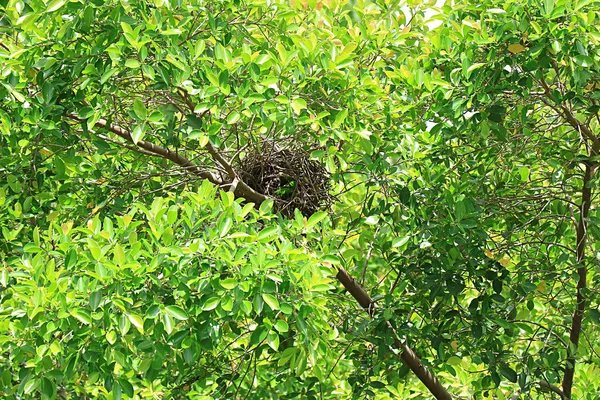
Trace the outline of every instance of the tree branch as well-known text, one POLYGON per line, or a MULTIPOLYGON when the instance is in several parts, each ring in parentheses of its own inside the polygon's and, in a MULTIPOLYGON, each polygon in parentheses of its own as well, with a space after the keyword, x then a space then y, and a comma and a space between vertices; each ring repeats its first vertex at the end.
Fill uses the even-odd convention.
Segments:
POLYGON ((589 184, 593 178, 595 169, 587 163, 582 188, 582 199, 580 207, 580 213, 576 233, 576 238, 577 242, 576 247, 577 272, 578 278, 576 293, 577 304, 573 316, 570 332, 570 342, 567 348, 567 360, 562 384, 564 396, 570 400, 571 396, 576 360, 576 355, 578 348, 583 316, 585 312, 586 298, 584 292, 587 286, 587 269, 585 263, 585 249, 587 238, 587 223, 591 202, 592 190, 589 184))
MULTIPOLYGON (((394 347, 402 352, 400 355, 401 360, 413 371, 418 378, 429 390, 434 397, 439 400, 452 400, 451 394, 444 388, 436 377, 424 366, 419 358, 413 350, 406 345, 402 344, 397 338, 396 332, 388 321, 387 325, 394 335, 394 347)), ((373 318, 375 310, 373 301, 363 287, 360 286, 348 273, 344 268, 339 267, 336 277, 367 313, 373 318)))
MULTIPOLYGON (((233 192, 236 197, 242 197, 249 201, 259 204, 268 199, 268 197, 254 190, 245 183, 238 179, 237 184, 232 187, 232 182, 236 181, 237 176, 230 164, 226 162, 213 146, 209 143, 206 145, 208 150, 214 160, 226 170, 231 179, 224 181, 216 175, 193 163, 192 161, 178 153, 144 140, 139 141, 135 144, 128 130, 117 125, 110 124, 104 119, 100 119, 95 123, 95 127, 99 129, 106 129, 130 143, 131 144, 122 144, 123 147, 145 154, 167 159, 180 166, 187 172, 205 179, 216 185, 234 188, 233 192)), ((77 113, 71 112, 66 114, 67 118, 80 123, 86 121, 78 117, 77 113)), ((103 139, 109 139, 100 135, 98 136, 103 139)), ((113 140, 109 140, 113 143, 119 143, 113 140)))
MULTIPOLYGON (((146 141, 142 140, 135 144, 129 131, 119 126, 110 124, 104 119, 99 119, 95 125, 96 128, 105 129, 115 134, 123 139, 152 154, 157 157, 167 159, 182 167, 188 172, 206 179, 212 183, 218 185, 224 184, 221 179, 212 173, 203 169, 195 164, 190 160, 178 153, 146 141)), ((85 122, 85 120, 79 118, 77 114, 72 112, 66 114, 68 118, 78 122, 85 122)))
POLYGON ((561 389, 545 381, 540 381, 536 384, 541 388, 549 390, 559 395, 561 400, 566 400, 568 399, 565 395, 561 389))
MULTIPOLYGON (((567 357, 562 386, 563 397, 567 399, 571 398, 576 359, 582 326, 582 322, 585 311, 586 299, 584 292, 587 286, 587 269, 585 263, 585 249, 587 238, 587 226, 592 194, 592 189, 589 185, 595 174, 597 166, 586 162, 585 173, 581 193, 580 213, 576 231, 576 253, 578 281, 576 288, 576 306, 573 316, 570 331, 569 343, 567 347, 567 357)), ((591 146, 587 144, 588 157, 592 158, 598 155, 600 151, 600 140, 587 125, 579 121, 568 107, 563 104, 554 105, 550 89, 542 76, 539 81, 543 88, 547 99, 546 104, 554 109, 584 138, 590 140, 591 146)))
MULTIPOLYGON (((220 152, 208 141, 206 147, 214 161, 217 163, 228 173, 230 180, 225 183, 236 196, 241 197, 259 204, 269 198, 250 187, 238 176, 231 163, 224 159, 220 152)), ((188 94, 185 90, 179 88, 179 93, 191 113, 196 115, 194 111, 195 107, 188 94)), ((208 112, 208 110, 197 116, 204 117, 208 112)))
POLYGON ((542 76, 539 81, 543 88, 545 96, 551 102, 544 102, 549 106, 562 115, 567 122, 578 132, 584 137, 588 139, 592 142, 592 147, 591 156, 596 156, 600 151, 600 139, 593 133, 589 127, 578 120, 570 109, 563 104, 557 105, 551 104, 554 100, 549 87, 542 76))

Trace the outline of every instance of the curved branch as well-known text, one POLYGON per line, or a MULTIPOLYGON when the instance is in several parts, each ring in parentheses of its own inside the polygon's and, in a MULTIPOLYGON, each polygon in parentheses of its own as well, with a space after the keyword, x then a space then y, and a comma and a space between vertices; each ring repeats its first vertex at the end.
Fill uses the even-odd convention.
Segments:
MULTIPOLYGON (((105 129, 115 134, 128 142, 133 144, 148 153, 161 158, 167 159, 180 166, 190 173, 201 177, 208 180, 212 183, 218 185, 224 184, 222 180, 211 172, 205 170, 177 152, 172 151, 168 149, 143 140, 138 141, 136 145, 128 130, 116 125, 109 124, 106 120, 101 118, 95 124, 95 128, 105 129)), ((76 113, 70 112, 65 115, 72 120, 79 122, 85 122, 85 120, 80 118, 76 113)))
POLYGON ((536 383, 538 384, 538 386, 543 389, 549 390, 559 395, 561 400, 566 400, 568 399, 561 389, 545 381, 540 381, 536 383))
MULTIPOLYGON (((132 138, 129 130, 114 124, 109 124, 107 120, 101 118, 95 123, 95 127, 99 129, 105 129, 130 143, 122 146, 143 154, 150 155, 166 159, 180 166, 187 172, 208 180, 212 183, 221 187, 230 187, 236 197, 242 197, 256 204, 260 204, 268 198, 268 197, 256 191, 240 180, 230 164, 226 162, 219 152, 209 143, 207 143, 207 149, 214 161, 226 171, 230 178, 229 180, 225 181, 216 175, 197 165, 190 160, 179 153, 147 141, 141 140, 135 144, 132 138), (231 182, 236 182, 235 186, 231 182)), ((66 113, 67 118, 80 123, 86 121, 73 112, 66 113)), ((100 134, 99 138, 104 138, 100 134)))
MULTIPOLYGON (((208 140, 206 147, 214 161, 218 164, 228 173, 230 180, 229 182, 225 182, 223 185, 229 186, 229 190, 233 192, 235 196, 242 197, 258 204, 270 198, 258 192, 249 186, 238 176, 231 163, 227 161, 215 147, 208 140)), ((194 112, 195 107, 188 94, 182 89, 177 90, 191 113, 201 118, 205 116, 208 112, 208 110, 199 115, 194 112)))
MULTIPOLYGON (((388 321, 387 326, 394 334, 394 347, 401 351, 400 358, 415 374, 418 378, 428 389, 433 396, 439 400, 451 400, 452 396, 441 384, 435 375, 434 375, 424 366, 419 358, 413 350, 406 345, 401 343, 397 338, 396 332, 388 321)), ((356 282, 343 267, 338 267, 338 272, 336 277, 347 290, 372 318, 375 312, 373 301, 363 287, 356 282)))

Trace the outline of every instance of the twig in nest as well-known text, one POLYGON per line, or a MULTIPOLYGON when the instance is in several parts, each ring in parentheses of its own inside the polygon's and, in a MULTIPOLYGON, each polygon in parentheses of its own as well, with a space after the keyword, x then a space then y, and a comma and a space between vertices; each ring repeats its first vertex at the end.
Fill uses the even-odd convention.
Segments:
POLYGON ((293 217, 296 207, 304 216, 308 217, 323 208, 329 207, 332 201, 332 197, 329 193, 331 186, 329 173, 321 163, 315 160, 311 160, 308 153, 301 149, 287 148, 282 149, 274 145, 267 145, 263 144, 263 148, 250 151, 239 163, 240 178, 253 189, 267 196, 275 199, 276 210, 286 217, 293 217))

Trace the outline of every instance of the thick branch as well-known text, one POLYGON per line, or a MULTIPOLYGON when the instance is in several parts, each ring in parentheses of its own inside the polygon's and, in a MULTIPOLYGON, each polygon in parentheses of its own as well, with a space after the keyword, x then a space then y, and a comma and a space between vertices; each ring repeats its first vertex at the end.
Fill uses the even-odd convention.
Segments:
MULTIPOLYGON (((139 141, 135 144, 129 131, 119 126, 110 124, 104 119, 99 119, 94 126, 97 128, 105 129, 115 134, 130 143, 132 143, 138 147, 156 156, 169 160, 182 167, 188 172, 209 180, 212 184, 220 185, 223 183, 220 178, 196 165, 190 160, 178 153, 165 148, 143 140, 139 141)), ((84 122, 84 120, 80 119, 77 114, 68 112, 67 117, 75 121, 84 122)))
POLYGON ((574 313, 570 333, 570 342, 567 348, 567 363, 562 384, 564 394, 566 398, 571 398, 572 387, 576 361, 576 356, 582 325, 582 321, 585 311, 586 299, 583 293, 587 285, 587 269, 585 263, 585 249, 587 238, 587 221, 591 203, 592 191, 590 183, 594 176, 594 168, 588 164, 586 166, 582 190, 582 199, 580 207, 580 212, 577 230, 577 239, 576 252, 578 281, 576 291, 577 304, 574 313))
MULTIPOLYGON (((197 165, 187 158, 177 152, 175 152, 147 141, 141 140, 135 144, 128 130, 117 125, 110 124, 104 119, 99 119, 95 125, 96 128, 108 130, 130 143, 122 145, 125 147, 137 151, 143 154, 151 155, 169 160, 185 169, 186 172, 208 180, 213 184, 221 186, 231 184, 230 181, 223 181, 221 178, 197 165)), ((235 187, 234 194, 238 197, 242 197, 257 204, 261 203, 268 198, 253 189, 243 182, 239 181, 235 187)), ((233 175, 231 181, 233 181, 235 177, 232 167, 227 163, 209 142, 207 148, 213 159, 225 169, 230 177, 233 175)), ((85 122, 77 114, 72 112, 65 115, 72 120, 79 122, 85 122)))
MULTIPOLYGON (((394 347, 402 352, 400 356, 401 360, 412 370, 419 379, 429 390, 434 397, 439 400, 452 400, 451 394, 443 387, 439 381, 421 362, 421 361, 414 351, 399 341, 393 327, 389 323, 387 324, 394 334, 394 347)), ((346 289, 365 310, 370 316, 374 316, 374 304, 367 292, 352 278, 344 268, 339 267, 336 277, 343 285, 346 289)))
MULTIPOLYGON (((569 345, 567 347, 567 357, 564 376, 562 383, 562 391, 565 399, 571 398, 577 351, 582 327, 583 316, 585 312, 586 300, 584 293, 587 285, 587 269, 585 263, 585 249, 587 238, 587 221, 591 203, 592 191, 590 184, 595 174, 596 167, 586 162, 585 173, 581 193, 581 200, 579 218, 576 233, 576 252, 578 280, 576 290, 576 306, 573 316, 570 331, 569 345)), ((588 126, 577 119, 571 110, 564 104, 555 105, 549 87, 542 77, 540 81, 547 99, 546 104, 553 108, 584 138, 591 142, 591 146, 587 145, 589 158, 597 156, 600 151, 600 140, 588 126)))

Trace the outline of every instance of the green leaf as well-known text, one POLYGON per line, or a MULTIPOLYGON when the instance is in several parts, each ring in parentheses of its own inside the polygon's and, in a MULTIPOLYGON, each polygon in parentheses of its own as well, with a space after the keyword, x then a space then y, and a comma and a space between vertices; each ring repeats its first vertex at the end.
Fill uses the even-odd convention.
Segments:
POLYGON ((466 213, 466 207, 464 201, 458 201, 455 205, 455 216, 457 221, 458 221, 462 220, 466 213))
POLYGON ((455 365, 460 365, 462 361, 461 358, 460 358, 456 356, 451 356, 447 361, 446 360, 447 364, 457 366, 455 365))
POLYGON ((4 111, 0 109, 0 132, 1 132, 6 135, 9 135, 12 125, 12 121, 8 114, 4 111))
POLYGON ((296 114, 300 114, 300 113, 303 109, 307 108, 307 104, 305 100, 301 98, 296 98, 292 100, 291 105, 291 106, 293 110, 296 114))
POLYGON ((117 335, 115 331, 113 330, 111 330, 107 332, 105 336, 108 343, 112 345, 116 342, 117 338, 117 335))
POLYGON ((131 326, 131 323, 127 315, 123 314, 121 315, 120 315, 118 320, 119 322, 119 330, 121 331, 121 335, 125 336, 128 333, 131 326))
POLYGON ((258 241, 262 243, 266 243, 274 239, 279 236, 280 230, 281 229, 277 226, 271 226, 273 227, 268 227, 262 230, 258 233, 258 241))
POLYGON ((80 309, 76 309, 71 311, 70 310, 70 314, 86 325, 90 325, 92 321, 90 313, 88 311, 80 309))
POLYGON ((196 115, 192 114, 188 114, 186 118, 187 118, 187 124, 192 128, 201 130, 203 126, 203 122, 201 118, 196 115))
POLYGON ((54 95, 54 85, 48 82, 44 82, 42 86, 42 94, 44 101, 44 102, 48 104, 52 102, 54 95))
POLYGON ((143 333, 144 331, 143 327, 144 325, 144 319, 139 315, 134 313, 130 313, 127 315, 129 320, 139 331, 143 333))
POLYGON ((365 223, 368 225, 376 225, 378 224, 380 220, 379 216, 375 215, 371 215, 365 219, 365 223))
POLYGON ((24 392, 25 394, 29 394, 36 390, 37 388, 40 384, 41 383, 40 380, 33 378, 32 377, 24 386, 24 392))
POLYGON ((135 99, 133 104, 133 108, 134 112, 138 118, 138 119, 142 121, 146 119, 148 114, 147 110, 145 106, 139 99, 135 99))
POLYGON ((117 68, 111 68, 113 69, 106 70, 102 75, 100 79, 100 84, 103 84, 107 82, 113 75, 119 71, 119 69, 117 68))
POLYGON ((214 309, 219 305, 221 298, 219 297, 211 297, 203 304, 202 309, 205 311, 209 311, 214 309))
POLYGON ((252 311, 253 307, 251 302, 247 300, 243 300, 241 304, 240 303, 240 308, 246 315, 250 315, 252 311))
POLYGON ((344 109, 337 113, 333 126, 336 127, 342 126, 341 125, 347 117, 348 113, 348 109, 344 109))
POLYGON ((165 312, 162 316, 163 325, 167 334, 171 334, 173 332, 174 328, 174 323, 173 319, 170 314, 166 313, 165 312))
POLYGON ((134 398, 134 389, 131 383, 125 378, 119 378, 118 383, 120 385, 123 392, 125 394, 130 398, 134 398))
POLYGON ((584 55, 578 54, 580 55, 576 55, 573 59, 576 64, 583 67, 588 68, 594 65, 594 60, 590 56, 584 55))
POLYGON ((133 143, 137 145, 143 138, 145 134, 145 130, 146 130, 145 124, 141 124, 135 126, 131 134, 131 136, 133 143))
POLYGON ((529 174, 530 172, 529 168, 525 167, 521 167, 519 170, 520 178, 522 182, 527 182, 529 179, 529 174))
POLYGON ((58 10, 59 9, 68 2, 66 1, 68 0, 54 0, 49 3, 47 9, 44 11, 47 13, 51 13, 58 10))
POLYGON ((181 320, 186 320, 189 318, 186 312, 181 307, 173 305, 169 306, 166 306, 165 309, 167 313, 176 319, 181 320))
POLYGON ((517 381, 517 373, 511 368, 507 365, 500 365, 499 369, 501 374, 512 383, 516 383, 517 381))
POLYGON ((90 301, 90 308, 94 311, 97 309, 100 303, 102 298, 102 294, 100 290, 91 293, 89 303, 90 301))
POLYGON ((253 345, 259 345, 267 337, 268 333, 268 331, 262 326, 258 326, 254 331, 251 336, 250 339, 250 343, 253 345))
POLYGON ((306 224, 307 228, 311 228, 323 220, 328 216, 328 212, 321 211, 311 215, 306 224))
POLYGON ((278 301, 276 297, 270 294, 262 293, 262 297, 264 301, 271 309, 275 311, 280 309, 279 301, 278 301))
POLYGON ((219 82, 219 86, 223 87, 227 85, 228 83, 229 78, 229 74, 228 70, 225 69, 220 73, 218 78, 219 82))
POLYGON ((204 40, 197 40, 195 46, 194 50, 195 49, 194 53, 195 57, 196 58, 200 57, 203 53, 205 49, 205 46, 206 44, 204 40))
POLYGON ((83 119, 87 119, 91 117, 95 114, 95 110, 91 107, 87 106, 89 107, 84 107, 81 109, 80 109, 78 113, 80 118, 83 119))
POLYGON ((113 399, 116 400, 120 400, 122 397, 122 390, 121 386, 117 383, 116 382, 113 386, 112 392, 113 394, 113 399))
POLYGON ((53 381, 52 381, 46 377, 43 377, 41 383, 41 390, 42 394, 45 398, 52 399, 56 398, 56 387, 53 381))
POLYGON ((127 59, 125 62, 125 66, 128 68, 135 69, 139 68, 141 64, 140 63, 137 59, 127 59))
POLYGON ((171 29, 169 29, 162 31, 161 32, 162 35, 169 36, 174 35, 178 35, 182 33, 181 29, 175 28, 171 29))
POLYGON ((277 331, 281 333, 285 333, 289 331, 289 327, 288 323, 284 320, 283 319, 279 319, 275 322, 274 326, 277 331))
POLYGON ((263 201, 260 206, 259 208, 259 212, 263 215, 270 213, 272 211, 274 202, 273 201, 272 199, 268 199, 264 201, 263 201))
POLYGON ((224 217, 220 222, 218 227, 219 233, 219 237, 223 237, 226 236, 230 229, 233 224, 233 221, 231 217, 224 217))
POLYGON ((272 332, 269 332, 266 339, 267 339, 267 343, 274 351, 278 351, 279 346, 280 342, 279 336, 276 332, 270 331, 272 332))
POLYGON ((126 22, 122 22, 124 21, 120 22, 121 27, 124 33, 131 34, 129 35, 134 35, 134 32, 130 25, 126 22))
POLYGON ((230 125, 234 124, 240 120, 240 113, 236 111, 232 111, 227 117, 227 123, 230 125))
POLYGON ((122 247, 119 243, 115 243, 115 247, 113 250, 114 259, 115 263, 119 266, 123 266, 125 264, 126 260, 126 256, 124 251, 122 247))
POLYGON ((334 265, 339 265, 342 263, 341 258, 335 255, 329 254, 328 255, 324 255, 322 258, 323 261, 334 265))
POLYGON ((403 246, 410 240, 410 236, 402 236, 404 237, 394 238, 392 241, 392 248, 402 247, 403 246))
POLYGON ((588 313, 589 316, 592 321, 597 324, 600 324, 600 311, 597 309, 590 309, 588 313))
POLYGON ((237 287, 238 283, 237 279, 233 278, 227 278, 225 279, 220 281, 219 283, 223 288, 227 290, 231 290, 237 287))

